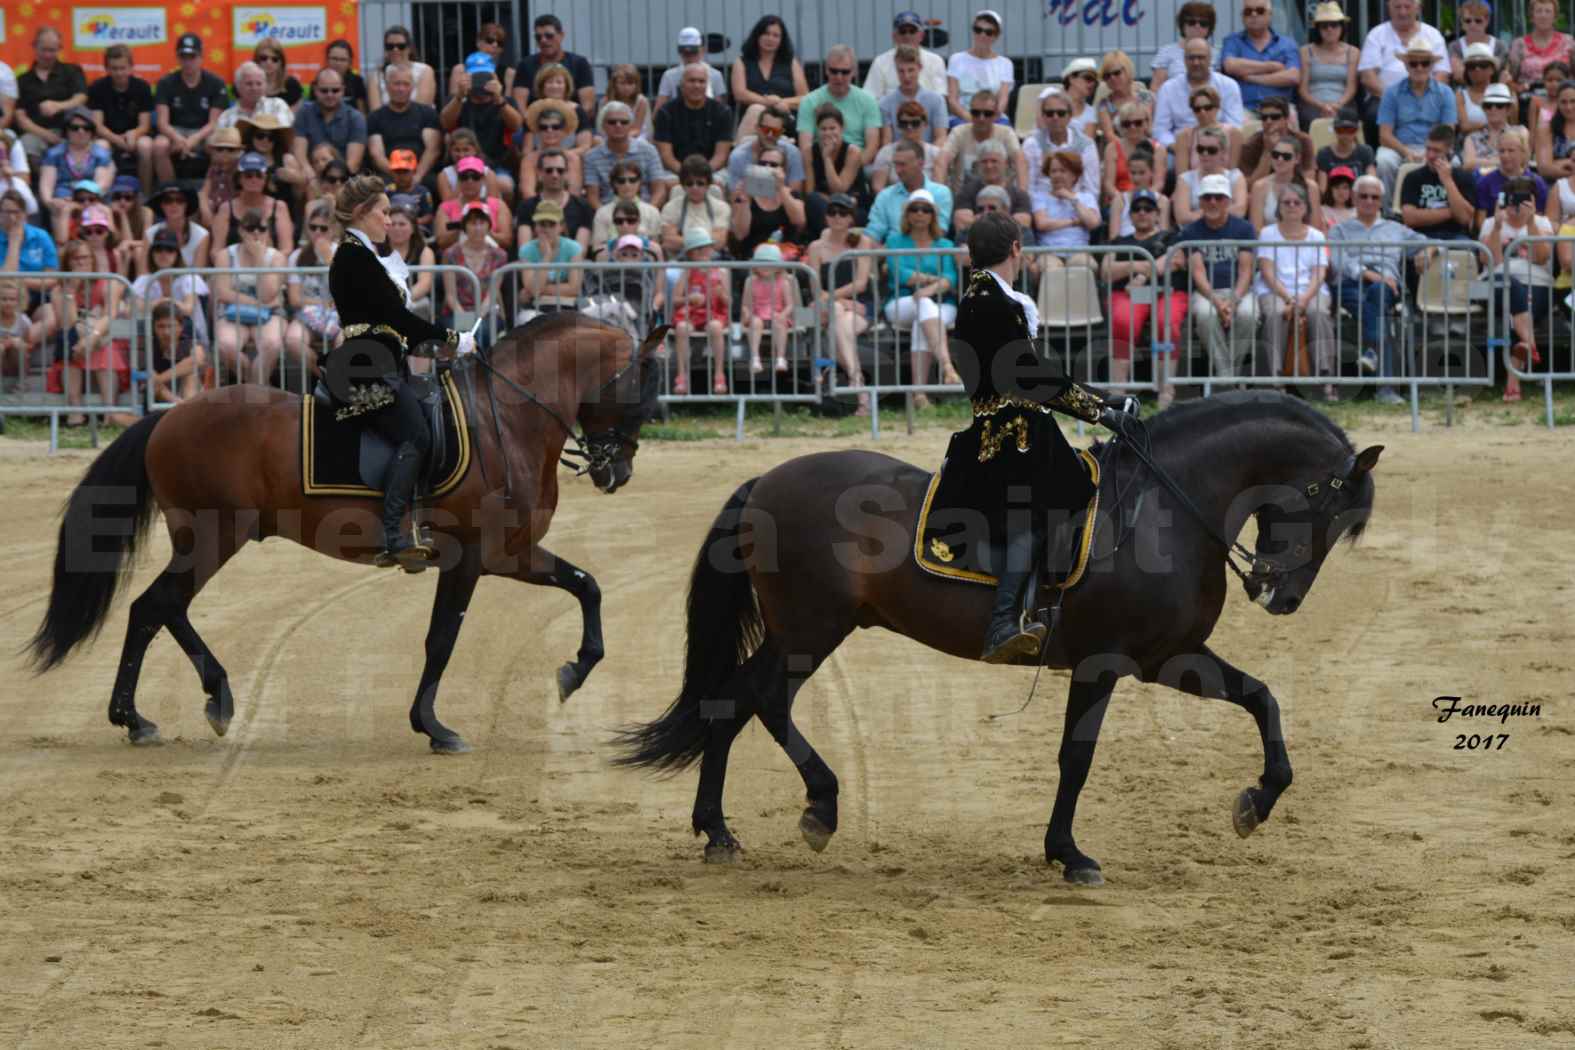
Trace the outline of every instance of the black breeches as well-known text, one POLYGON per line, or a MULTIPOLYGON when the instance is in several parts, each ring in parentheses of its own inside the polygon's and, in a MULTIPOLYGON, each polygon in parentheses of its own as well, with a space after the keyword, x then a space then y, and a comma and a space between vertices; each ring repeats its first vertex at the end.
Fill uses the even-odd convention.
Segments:
POLYGON ((368 418, 368 425, 395 446, 396 451, 401 444, 408 442, 414 446, 425 467, 431 451, 431 438, 426 417, 421 404, 407 384, 400 384, 395 391, 394 403, 371 414, 368 418))

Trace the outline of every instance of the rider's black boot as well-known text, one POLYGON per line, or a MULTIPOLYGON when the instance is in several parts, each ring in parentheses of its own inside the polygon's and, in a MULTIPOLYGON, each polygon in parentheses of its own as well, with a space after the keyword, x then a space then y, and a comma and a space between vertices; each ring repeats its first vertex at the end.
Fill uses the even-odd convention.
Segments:
POLYGON ((1005 566, 1000 575, 981 659, 988 663, 1009 663, 1019 658, 1037 657, 1048 632, 1044 624, 1037 622, 1025 622, 1021 610, 1023 589, 1033 574, 1034 561, 1038 558, 1038 537, 1033 529, 1024 529, 1009 537, 1005 551, 1005 566))
POLYGON ((391 567, 397 564, 408 573, 422 572, 435 554, 430 538, 413 524, 408 532, 402 530, 403 518, 411 508, 422 465, 420 456, 414 444, 407 442, 399 447, 388 468, 384 480, 384 504, 382 521, 386 548, 376 557, 374 564, 380 567, 391 567))

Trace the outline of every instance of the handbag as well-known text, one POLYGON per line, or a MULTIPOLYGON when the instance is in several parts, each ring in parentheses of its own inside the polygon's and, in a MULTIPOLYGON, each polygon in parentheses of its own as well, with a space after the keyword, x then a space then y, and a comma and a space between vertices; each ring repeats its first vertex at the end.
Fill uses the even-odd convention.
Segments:
POLYGON ((225 305, 222 316, 224 320, 231 323, 248 326, 259 326, 267 323, 272 317, 273 313, 272 308, 258 304, 243 304, 234 303, 225 305))

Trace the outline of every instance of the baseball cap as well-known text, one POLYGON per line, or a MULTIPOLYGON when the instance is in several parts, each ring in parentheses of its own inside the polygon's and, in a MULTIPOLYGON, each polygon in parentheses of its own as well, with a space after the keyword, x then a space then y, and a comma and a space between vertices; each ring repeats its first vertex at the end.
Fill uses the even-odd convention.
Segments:
POLYGON ((924 21, 922 17, 915 11, 908 10, 900 12, 895 16, 893 23, 893 28, 900 28, 906 26, 912 26, 923 27, 924 21))
POLYGON ((702 36, 698 28, 690 26, 681 29, 677 36, 677 48, 702 48, 702 36))
POLYGON ((84 106, 74 106, 67 111, 66 116, 68 121, 72 119, 79 119, 90 124, 94 124, 94 117, 92 112, 84 106))
MULTIPOLYGON (((479 200, 468 203, 462 210, 462 220, 468 222, 471 216, 478 214, 491 223, 491 215, 485 202, 479 200)), ((536 211, 539 216, 541 204, 536 211)))
POLYGON ((103 192, 101 188, 97 182, 91 179, 82 179, 75 182, 71 185, 71 193, 85 192, 89 193, 98 198, 102 198, 103 192))
POLYGON ((857 210, 857 204, 855 200, 851 195, 844 193, 834 193, 829 196, 828 201, 828 206, 840 206, 852 210, 857 210))
POLYGON ((496 66, 492 56, 482 51, 474 51, 467 56, 464 63, 466 73, 472 76, 481 73, 486 73, 490 74, 495 72, 496 66))
POLYGON ((458 161, 455 166, 458 173, 464 173, 473 171, 485 174, 486 169, 486 165, 479 157, 473 156, 467 156, 458 161))
POLYGON ((1231 197, 1231 184, 1225 175, 1216 175, 1204 176, 1200 182, 1199 197, 1218 196, 1231 197))
POLYGON ((165 227, 160 229, 154 235, 151 242, 152 248, 166 248, 179 250, 180 244, 179 239, 172 230, 165 227))
POLYGON ((532 222, 546 220, 555 221, 561 223, 565 217, 561 204, 548 200, 539 201, 532 214, 532 222))
POLYGON ((140 196, 141 192, 140 180, 137 176, 126 174, 116 175, 112 185, 111 194, 129 193, 140 196))
POLYGON ((1354 183, 1356 179, 1356 173, 1354 169, 1346 165, 1339 165, 1332 169, 1327 176, 1330 181, 1342 178, 1354 183))
POLYGON ((102 205, 89 205, 83 209, 80 222, 80 228, 97 227, 103 227, 108 228, 112 226, 112 220, 109 210, 102 205))
POLYGON ((258 152, 248 152, 243 154, 238 163, 238 170, 242 172, 266 172, 269 168, 267 159, 258 152))
POLYGON ((1354 107, 1347 106, 1341 108, 1333 119, 1332 123, 1334 128, 1355 128, 1360 126, 1361 122, 1358 112, 1354 107))
POLYGON ((935 200, 933 196, 927 189, 921 188, 909 194, 903 205, 904 210, 915 203, 924 203, 928 204, 933 208, 935 205, 935 200))
POLYGON ((418 167, 418 158, 413 150, 405 149, 398 149, 393 151, 389 158, 389 167, 391 171, 415 171, 418 167))
POLYGON ((183 57, 202 54, 203 44, 201 39, 197 34, 188 32, 180 36, 177 41, 176 50, 177 55, 183 57))
POLYGON ((1132 193, 1129 206, 1131 210, 1137 210, 1140 204, 1154 210, 1158 210, 1158 199, 1155 193, 1147 189, 1138 189, 1132 193))
POLYGON ((641 237, 631 234, 625 234, 617 239, 614 245, 614 250, 619 251, 631 248, 643 252, 644 250, 644 243, 641 237))

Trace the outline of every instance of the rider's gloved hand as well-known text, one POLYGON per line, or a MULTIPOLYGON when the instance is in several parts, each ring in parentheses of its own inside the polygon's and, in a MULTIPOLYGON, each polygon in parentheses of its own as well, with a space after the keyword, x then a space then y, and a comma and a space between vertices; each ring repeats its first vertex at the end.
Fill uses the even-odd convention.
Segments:
POLYGON ((1138 397, 1127 395, 1121 399, 1120 411, 1127 415, 1135 417, 1140 415, 1141 407, 1138 397))
POLYGON ((476 341, 473 332, 460 332, 456 354, 462 355, 476 352, 476 341))
POLYGON ((1123 432, 1123 428, 1128 418, 1127 414, 1115 408, 1107 407, 1100 412, 1098 419, 1099 424, 1119 434, 1123 432))

